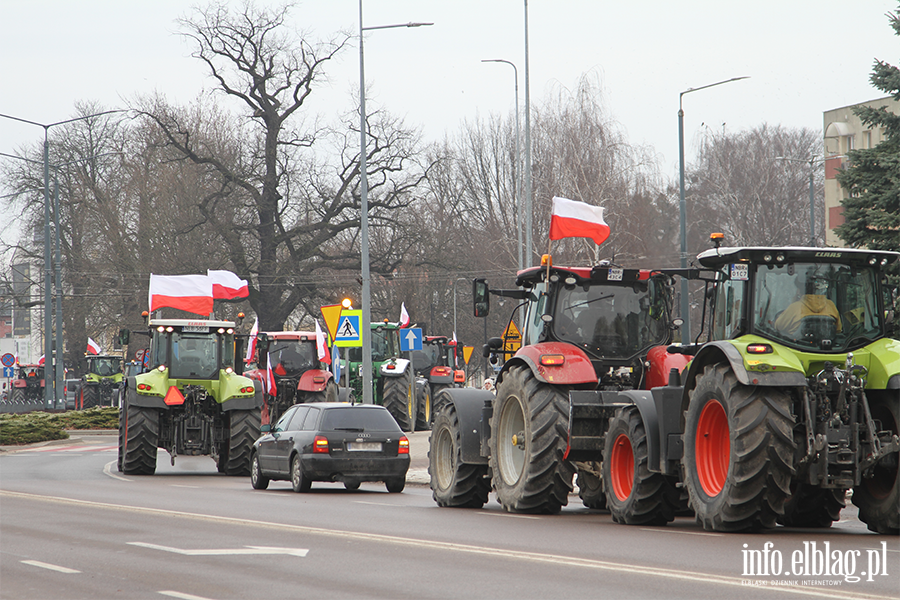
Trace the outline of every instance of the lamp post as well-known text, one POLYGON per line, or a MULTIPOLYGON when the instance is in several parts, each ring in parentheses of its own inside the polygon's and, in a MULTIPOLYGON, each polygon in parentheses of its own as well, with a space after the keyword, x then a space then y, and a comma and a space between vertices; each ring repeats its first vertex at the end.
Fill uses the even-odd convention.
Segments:
POLYGON ((526 220, 525 227, 525 260, 527 265, 532 265, 532 169, 530 135, 530 99, 528 25, 528 1, 524 0, 525 68, 525 164, 523 176, 525 180, 525 216, 526 220))
POLYGON ((360 151, 359 166, 361 181, 361 220, 360 233, 361 237, 362 317, 360 327, 361 331, 363 362, 363 403, 370 404, 374 402, 372 391, 372 377, 371 334, 370 328, 371 320, 368 223, 368 188, 366 158, 366 120, 365 95, 364 54, 363 32, 371 30, 410 27, 430 26, 434 23, 409 23, 367 27, 363 27, 363 1, 359 0, 359 37, 360 91, 360 151))
POLYGON ((463 277, 459 277, 454 280, 453 287, 453 333, 455 337, 457 334, 457 291, 456 284, 460 281, 467 281, 468 279, 463 277))
POLYGON ((798 159, 778 156, 774 160, 789 162, 804 163, 808 163, 810 168, 809 175, 809 206, 810 212, 809 216, 810 220, 809 247, 816 247, 815 220, 815 203, 814 180, 814 172, 816 165, 824 163, 824 159, 812 156, 808 159, 798 159))
MULTIPOLYGON (((685 185, 685 175, 683 117, 682 99, 686 94, 735 81, 750 78, 747 76, 741 76, 694 88, 689 88, 679 94, 678 126, 679 146, 679 182, 680 200, 679 204, 680 214, 680 243, 681 269, 687 269, 686 226, 685 185)), ((686 277, 681 277, 681 316, 683 320, 683 328, 682 343, 691 343, 690 304, 688 294, 688 283, 686 277)))
POLYGON ((514 69, 515 89, 515 115, 516 145, 515 158, 516 162, 515 166, 516 180, 514 181, 515 193, 515 201, 517 232, 518 262, 518 270, 520 271, 524 268, 523 263, 522 228, 521 184, 520 186, 521 174, 519 123, 518 77, 516 65, 512 62, 504 59, 484 59, 480 62, 487 63, 504 63, 509 65, 514 69))
POLYGON ((45 408, 50 408, 52 399, 56 396, 53 392, 53 379, 51 375, 53 371, 54 360, 52 348, 51 295, 51 274, 50 209, 49 176, 49 129, 55 126, 123 111, 119 110, 109 110, 48 124, 40 123, 9 115, 0 114, 0 117, 42 127, 44 131, 43 158, 44 192, 44 337, 44 354, 45 358, 44 379, 44 398, 45 408))

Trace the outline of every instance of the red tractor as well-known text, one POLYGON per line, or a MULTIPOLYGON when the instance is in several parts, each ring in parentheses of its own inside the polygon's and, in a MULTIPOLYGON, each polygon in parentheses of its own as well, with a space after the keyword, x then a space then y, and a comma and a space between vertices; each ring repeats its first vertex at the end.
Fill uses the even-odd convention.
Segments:
MULTIPOLYGON (((630 394, 666 384, 670 369, 682 370, 689 358, 665 352, 681 320, 672 319, 673 275, 683 272, 629 269, 603 264, 593 267, 560 267, 544 265, 519 272, 515 290, 490 290, 484 279, 473 281, 475 317, 488 315, 490 294, 519 300, 522 346, 513 356, 506 357, 503 338, 490 339, 484 353, 495 361, 506 358, 497 376, 496 393, 473 389, 446 389, 436 399, 429 468, 434 499, 440 506, 481 507, 492 488, 507 511, 556 513, 565 505, 577 471, 580 496, 586 506, 600 508, 606 504, 601 484, 602 444, 597 444, 596 432, 570 430, 572 399, 581 394, 630 394)), ((578 423, 605 425, 614 412, 600 407, 593 422, 580 418, 578 423)))
POLYGON ((29 365, 18 364, 16 367, 17 377, 11 381, 11 391, 9 397, 9 402, 15 404, 42 404, 44 396, 44 364, 27 364, 29 365))
POLYGON ((451 340, 444 336, 425 336, 422 350, 413 352, 413 364, 416 376, 416 388, 418 408, 415 430, 431 430, 432 412, 432 402, 442 390, 453 387, 462 387, 465 382, 465 371, 459 368, 460 360, 458 353, 459 345, 456 340, 451 340))
POLYGON ((264 405, 262 415, 262 424, 273 423, 293 404, 312 402, 338 402, 338 387, 331 372, 326 370, 318 358, 315 332, 297 331, 260 333, 258 337, 257 352, 258 360, 256 369, 245 371, 244 375, 264 383, 266 379, 266 357, 267 353, 271 365, 276 385, 277 395, 273 398, 269 393, 264 394, 264 405))

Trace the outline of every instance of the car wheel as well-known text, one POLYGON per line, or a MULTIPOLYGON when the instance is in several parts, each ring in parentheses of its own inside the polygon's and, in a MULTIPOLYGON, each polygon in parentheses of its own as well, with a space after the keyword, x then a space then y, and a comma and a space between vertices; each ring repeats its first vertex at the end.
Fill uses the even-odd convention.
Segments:
POLYGON ((398 477, 390 479, 385 482, 388 492, 393 493, 401 493, 405 486, 405 477, 398 477))
POLYGON ((257 453, 254 452, 251 458, 250 474, 251 484, 254 489, 263 490, 267 488, 269 483, 269 478, 262 475, 260 467, 257 453))
POLYGON ((343 482, 345 489, 353 491, 358 490, 360 486, 360 482, 358 481, 350 481, 346 480, 343 482))
POLYGON ((291 465, 291 480, 293 491, 299 493, 309 492, 311 486, 311 481, 303 475, 300 463, 300 459, 299 455, 295 455, 292 460, 291 465))

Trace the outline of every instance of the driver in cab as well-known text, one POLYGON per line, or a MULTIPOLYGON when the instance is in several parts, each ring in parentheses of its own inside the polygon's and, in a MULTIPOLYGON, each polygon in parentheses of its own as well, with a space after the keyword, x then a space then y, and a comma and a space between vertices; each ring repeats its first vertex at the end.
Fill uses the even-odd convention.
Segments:
POLYGON ((817 294, 816 279, 807 279, 804 285, 802 278, 797 280, 799 298, 788 306, 775 320, 775 327, 790 335, 795 335, 799 330, 803 319, 812 316, 825 316, 832 317, 836 323, 836 329, 839 333, 843 330, 840 314, 835 304, 824 295, 824 288, 817 294))

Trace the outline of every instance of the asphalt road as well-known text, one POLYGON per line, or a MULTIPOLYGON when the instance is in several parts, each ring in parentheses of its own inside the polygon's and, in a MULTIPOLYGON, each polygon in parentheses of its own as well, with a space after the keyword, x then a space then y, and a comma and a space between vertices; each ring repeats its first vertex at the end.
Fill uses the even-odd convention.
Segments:
POLYGON ((585 509, 575 495, 559 516, 508 515, 493 500, 482 510, 438 509, 427 486, 414 483, 423 476, 428 433, 417 433, 411 439, 413 466, 405 492, 389 495, 382 484, 367 484, 350 493, 339 484, 314 484, 310 494, 294 494, 286 482, 273 482, 267 491, 252 491, 248 479, 220 476, 208 457, 180 457, 173 468, 161 451, 155 477, 125 477, 116 471, 115 436, 96 436, 0 454, 0 598, 306 598, 672 598, 789 598, 803 595, 827 598, 900 598, 900 539, 871 534, 856 519, 852 505, 844 511, 842 521, 825 530, 780 529, 746 536, 705 532, 687 517, 664 527, 629 527, 613 524, 607 513, 585 509), (748 552, 767 548, 767 564, 784 569, 808 567, 810 575, 770 576, 746 573, 748 552), (843 575, 819 576, 809 557, 826 550, 843 575))

